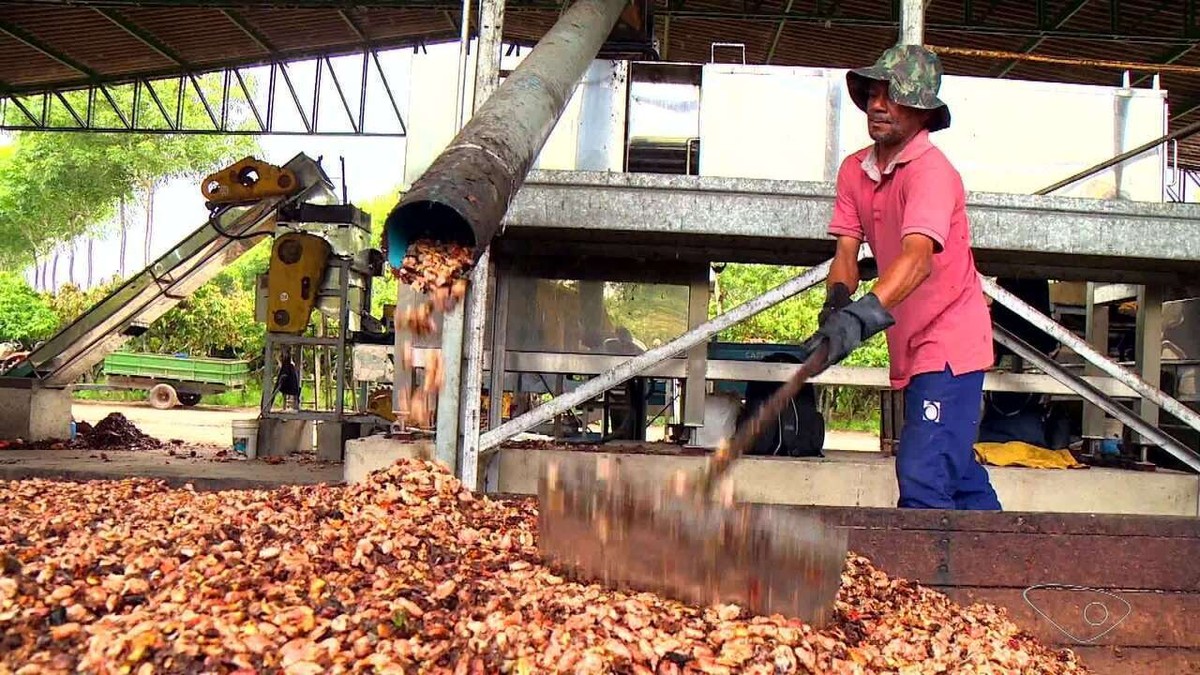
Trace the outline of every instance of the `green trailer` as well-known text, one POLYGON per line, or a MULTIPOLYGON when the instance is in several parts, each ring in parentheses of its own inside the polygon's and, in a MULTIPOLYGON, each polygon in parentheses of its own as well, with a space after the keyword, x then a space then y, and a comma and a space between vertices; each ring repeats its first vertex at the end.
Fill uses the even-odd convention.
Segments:
POLYGON ((210 358, 199 358, 177 355, 125 352, 114 352, 104 359, 105 388, 139 389, 147 391, 149 404, 158 409, 170 409, 177 405, 194 406, 206 395, 244 388, 250 380, 251 374, 248 360, 210 358))

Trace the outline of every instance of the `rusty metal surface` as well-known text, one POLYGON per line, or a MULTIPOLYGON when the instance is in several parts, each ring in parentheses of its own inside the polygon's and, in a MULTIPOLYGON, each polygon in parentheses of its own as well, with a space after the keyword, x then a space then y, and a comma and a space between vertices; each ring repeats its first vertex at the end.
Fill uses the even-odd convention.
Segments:
POLYGON ((621 475, 618 465, 597 457, 595 463, 580 463, 575 471, 566 474, 555 464, 548 465, 539 478, 539 546, 548 563, 570 577, 635 591, 652 591, 693 604, 733 603, 761 615, 779 614, 803 619, 819 627, 831 619, 847 551, 847 531, 832 527, 813 515, 782 510, 766 511, 692 498, 681 481, 677 488, 654 484, 639 476, 621 475))
MULTIPOLYGON (((386 219, 385 230, 405 233, 402 237, 385 236, 385 241, 403 240, 411 243, 423 237, 475 246, 475 261, 498 233, 512 196, 516 193, 587 68, 612 29, 628 0, 576 0, 515 70, 481 107, 416 182, 386 219)), ((397 251, 389 254, 395 260, 397 251)))
POLYGON ((1071 646, 1082 643, 1100 646, 1173 648, 1200 649, 1200 634, 1195 630, 1194 619, 1200 615, 1200 594, 1090 589, 1035 589, 1029 592, 1027 602, 1024 589, 1008 588, 974 588, 934 587, 963 606, 981 602, 1004 607, 1015 623, 1047 643, 1071 646))
POLYGON ((863 507, 804 506, 793 507, 780 505, 771 508, 790 508, 816 512, 839 526, 866 529, 911 530, 1078 535, 1089 534, 1128 537, 1163 537, 1200 538, 1200 519, 1191 517, 1108 514, 954 511, 863 507))
POLYGON ((1200 559, 1200 539, 1087 535, 912 531, 850 529, 849 548, 871 559, 891 574, 912 579, 928 585, 1026 588, 1037 584, 1066 584, 1105 588, 1200 592, 1200 566, 1192 562, 1200 559))
POLYGON ((1095 675, 1179 675, 1200 673, 1200 649, 1149 648, 1125 648, 1102 646, 1075 646, 1071 647, 1095 675))

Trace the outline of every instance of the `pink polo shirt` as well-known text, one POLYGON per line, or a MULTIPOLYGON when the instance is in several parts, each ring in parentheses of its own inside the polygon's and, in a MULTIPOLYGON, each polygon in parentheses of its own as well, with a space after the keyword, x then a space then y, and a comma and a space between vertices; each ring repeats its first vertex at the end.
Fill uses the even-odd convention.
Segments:
POLYGON ((979 281, 970 244, 970 231, 965 209, 965 192, 960 175, 942 152, 931 143, 928 132, 923 131, 911 140, 882 174, 876 164, 874 145, 856 152, 843 161, 837 178, 834 214, 829 229, 830 235, 852 237, 869 243, 882 275, 902 253, 902 236, 912 233, 927 235, 936 243, 930 276, 891 312, 897 323, 887 330, 891 385, 897 389, 905 387, 914 375, 943 371, 948 364, 955 375, 991 368, 994 358, 991 318, 979 281))

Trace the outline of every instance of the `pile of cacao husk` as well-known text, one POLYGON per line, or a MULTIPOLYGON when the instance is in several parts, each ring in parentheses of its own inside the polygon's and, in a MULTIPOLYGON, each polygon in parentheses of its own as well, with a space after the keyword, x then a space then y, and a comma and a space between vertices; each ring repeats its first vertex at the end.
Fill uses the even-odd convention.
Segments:
POLYGON ((421 293, 432 293, 440 289, 449 289, 456 280, 464 279, 469 271, 472 263, 472 249, 459 244, 429 240, 418 240, 409 246, 405 254, 401 267, 393 271, 394 276, 402 283, 410 286, 421 293))
POLYGON ((747 617, 736 606, 693 607, 659 597, 569 582, 539 563, 534 501, 486 499, 466 490, 444 467, 420 460, 403 460, 356 485, 287 487, 274 490, 200 493, 144 479, 82 483, 33 480, 0 484, 0 672, 37 673, 315 673, 1045 673, 1086 673, 1071 651, 1050 649, 1016 627, 995 606, 958 606, 936 591, 884 574, 859 555, 848 556, 834 624, 820 630, 784 617, 747 617))
POLYGON ((157 448, 163 446, 160 441, 144 433, 121 413, 113 411, 93 427, 87 423, 77 424, 76 440, 75 447, 93 449, 119 448, 123 450, 157 448))
POLYGON ((5 442, 2 448, 11 450, 34 449, 44 449, 61 450, 65 449, 84 450, 141 450, 154 449, 164 447, 162 442, 144 433, 121 413, 113 411, 95 425, 82 421, 76 423, 76 435, 73 440, 61 439, 50 439, 29 442, 20 439, 5 442))
MULTIPOLYGON (((425 295, 427 299, 409 304, 397 304, 394 318, 397 330, 403 334, 398 354, 399 368, 411 371, 413 367, 413 339, 435 335, 438 329, 440 316, 451 310, 464 299, 468 288, 467 276, 472 262, 472 249, 458 244, 419 239, 408 248, 401 267, 393 271, 400 282, 425 295)), ((441 354, 439 349, 433 353, 425 367, 420 384, 412 389, 400 391, 398 417, 407 425, 422 427, 431 424, 434 405, 443 384, 443 376, 441 354)))

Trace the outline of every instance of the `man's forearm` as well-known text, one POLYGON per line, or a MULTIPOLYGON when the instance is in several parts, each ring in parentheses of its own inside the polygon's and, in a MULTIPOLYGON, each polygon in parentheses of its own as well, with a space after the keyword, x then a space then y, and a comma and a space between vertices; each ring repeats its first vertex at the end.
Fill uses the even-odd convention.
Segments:
POLYGON ((890 310, 903 301, 927 279, 931 271, 931 261, 927 255, 917 251, 906 251, 881 276, 872 291, 879 299, 883 307, 890 310))
POLYGON ((843 237, 838 240, 836 252, 830 268, 830 272, 827 278, 826 288, 829 292, 839 283, 843 284, 848 290, 851 296, 855 293, 860 282, 858 263, 858 251, 861 244, 853 239, 843 237))

